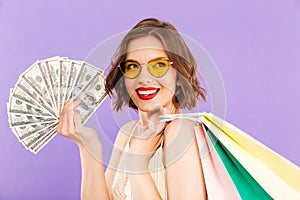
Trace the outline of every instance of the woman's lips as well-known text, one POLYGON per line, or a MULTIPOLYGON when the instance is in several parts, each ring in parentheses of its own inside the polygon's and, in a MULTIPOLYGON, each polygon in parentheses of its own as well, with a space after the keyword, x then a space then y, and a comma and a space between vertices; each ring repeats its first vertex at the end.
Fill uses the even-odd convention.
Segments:
POLYGON ((139 98, 143 100, 149 100, 155 97, 158 93, 160 89, 159 88, 151 87, 139 87, 141 88, 137 88, 136 91, 139 98))

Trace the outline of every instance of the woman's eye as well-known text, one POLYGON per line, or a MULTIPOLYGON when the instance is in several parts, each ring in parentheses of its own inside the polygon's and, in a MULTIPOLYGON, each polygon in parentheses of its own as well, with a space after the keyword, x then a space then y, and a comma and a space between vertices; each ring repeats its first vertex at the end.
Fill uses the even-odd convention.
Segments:
POLYGON ((126 69, 127 67, 127 70, 135 69, 138 68, 138 65, 134 64, 131 64, 127 65, 126 69))
POLYGON ((156 63, 154 66, 154 67, 159 68, 166 67, 166 64, 161 62, 160 63, 156 63))

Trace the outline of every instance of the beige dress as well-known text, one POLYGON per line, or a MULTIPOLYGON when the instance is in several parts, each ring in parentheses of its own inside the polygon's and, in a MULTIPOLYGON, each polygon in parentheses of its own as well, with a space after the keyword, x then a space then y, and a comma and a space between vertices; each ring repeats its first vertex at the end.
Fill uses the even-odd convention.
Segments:
MULTIPOLYGON (((131 191, 130 183, 128 179, 127 173, 124 167, 124 163, 125 159, 124 158, 124 154, 123 154, 120 159, 119 165, 115 175, 112 187, 112 191, 113 199, 118 200, 132 200, 134 199, 133 195, 131 191)), ((151 175, 154 182, 162 199, 167 199, 166 184, 165 169, 163 165, 163 163, 162 144, 161 144, 152 157, 149 162, 148 168, 151 169, 151 175)), ((128 153, 129 147, 129 143, 132 135, 136 126, 135 126, 131 134, 127 143, 124 151, 128 153)))

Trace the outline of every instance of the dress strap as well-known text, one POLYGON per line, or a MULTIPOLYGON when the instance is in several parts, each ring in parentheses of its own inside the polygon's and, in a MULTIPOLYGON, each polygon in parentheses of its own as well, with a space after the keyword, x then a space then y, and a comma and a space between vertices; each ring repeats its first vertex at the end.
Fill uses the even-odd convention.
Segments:
POLYGON ((130 133, 129 138, 127 142, 125 147, 125 151, 128 151, 129 149, 129 144, 133 134, 136 128, 140 123, 140 121, 138 120, 133 127, 130 133))

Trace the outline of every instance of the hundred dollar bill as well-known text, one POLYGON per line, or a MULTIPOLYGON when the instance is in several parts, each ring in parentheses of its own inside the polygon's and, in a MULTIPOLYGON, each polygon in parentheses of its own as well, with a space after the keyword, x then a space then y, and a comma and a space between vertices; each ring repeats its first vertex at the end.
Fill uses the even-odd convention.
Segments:
POLYGON ((25 81, 26 80, 22 79, 23 78, 19 79, 15 87, 18 87, 29 95, 40 105, 44 108, 55 117, 57 116, 56 112, 53 109, 37 92, 32 88, 30 84, 25 81))
POLYGON ((60 81, 60 91, 59 104, 58 109, 59 113, 60 113, 63 106, 65 102, 65 98, 67 89, 67 85, 70 72, 71 68, 71 61, 62 59, 59 62, 60 72, 59 79, 60 77, 59 83, 60 81))
POLYGON ((51 101, 55 110, 57 110, 56 100, 54 94, 53 90, 53 86, 51 82, 51 77, 49 76, 50 74, 48 73, 47 66, 46 62, 53 61, 57 60, 59 58, 58 56, 37 62, 37 64, 45 82, 45 84, 50 94, 51 101))
POLYGON ((80 105, 74 110, 78 112, 81 114, 83 123, 85 123, 88 119, 96 110, 98 106, 99 106, 106 96, 106 94, 104 86, 105 78, 102 74, 102 73, 98 72, 91 80, 88 85, 85 86, 77 96, 75 99, 81 101, 80 105))
POLYGON ((34 115, 36 116, 25 114, 20 114, 12 113, 8 113, 8 119, 11 127, 19 126, 39 124, 43 124, 49 122, 57 121, 57 119, 51 117, 45 118, 47 117, 38 116, 34 115))
POLYGON ((38 62, 35 62, 32 66, 28 68, 25 72, 21 74, 20 79, 21 79, 25 80, 38 95, 42 98, 43 98, 50 108, 54 108, 55 106, 54 102, 52 102, 52 97, 51 99, 52 94, 49 91, 46 83, 44 78, 46 74, 42 74, 39 68, 38 62))
POLYGON ((54 122, 50 122, 42 124, 34 125, 29 125, 19 126, 11 127, 12 132, 14 133, 20 142, 27 139, 27 138, 31 137, 42 129, 58 123, 54 122))
POLYGON ((24 140, 22 140, 22 144, 24 145, 26 149, 34 149, 34 148, 38 142, 42 140, 46 135, 56 131, 56 129, 57 123, 56 123, 51 124, 51 125, 40 130, 30 137, 29 137, 24 140))
POLYGON ((31 146, 30 147, 30 151, 34 153, 35 154, 37 154, 47 143, 51 141, 52 138, 56 135, 56 131, 54 129, 53 131, 49 131, 51 132, 46 134, 48 135, 46 135, 36 143, 31 146))
POLYGON ((14 97, 18 99, 23 101, 40 108, 42 109, 41 105, 40 105, 28 94, 22 90, 18 87, 14 87, 16 88, 10 90, 10 97, 14 97))
MULTIPOLYGON (((23 102, 25 102, 32 105, 33 106, 37 108, 41 108, 39 109, 44 110, 46 111, 47 110, 42 107, 43 105, 39 104, 39 102, 43 101, 40 99, 38 99, 38 102, 31 96, 18 87, 14 87, 16 88, 10 90, 10 97, 14 97, 22 101, 23 102)), ((49 115, 48 113, 47 115, 49 115)))
POLYGON ((72 93, 71 98, 76 98, 79 93, 83 90, 94 77, 98 75, 96 74, 104 74, 102 73, 104 72, 97 68, 92 65, 85 62, 82 62, 81 68, 73 89, 72 93))
POLYGON ((82 63, 77 61, 73 61, 72 59, 71 63, 71 67, 67 83, 67 88, 65 96, 65 101, 63 102, 65 102, 70 98, 72 91, 74 87, 75 82, 79 74, 81 67, 82 63))
POLYGON ((59 57, 55 57, 55 59, 48 60, 44 60, 49 78, 49 79, 53 94, 53 98, 55 102, 56 106, 56 115, 59 116, 59 112, 60 108, 59 106, 60 96, 60 66, 59 57))
POLYGON ((8 109, 8 113, 25 114, 35 115, 40 116, 46 116, 53 117, 53 115, 51 114, 46 110, 42 108, 24 101, 19 99, 15 97, 10 97, 10 99, 7 105, 8 109))

